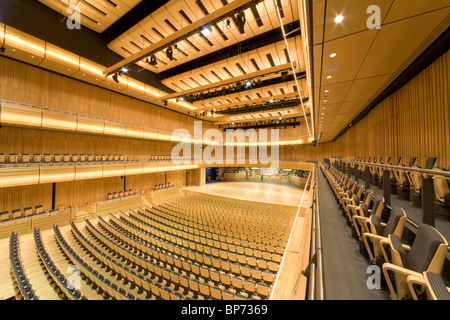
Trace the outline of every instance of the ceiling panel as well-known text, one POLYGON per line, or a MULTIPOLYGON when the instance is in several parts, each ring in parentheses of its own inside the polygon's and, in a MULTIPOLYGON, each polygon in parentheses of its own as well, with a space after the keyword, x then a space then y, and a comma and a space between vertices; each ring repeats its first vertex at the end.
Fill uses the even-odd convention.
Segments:
POLYGON ((356 1, 346 0, 334 0, 332 1, 327 1, 325 30, 324 37, 324 42, 343 37, 359 32, 368 30, 367 24, 367 20, 370 16, 367 12, 367 8, 372 5, 376 5, 380 8, 381 14, 381 21, 383 21, 387 13, 393 2, 393 0, 360 0, 356 1), (338 15, 342 15, 344 18, 341 23, 335 23, 335 19, 338 15))
POLYGON ((81 15, 80 24, 97 32, 101 33, 117 21, 143 0, 86 0, 82 1, 60 0, 38 0, 42 3, 66 17, 74 17, 72 10, 68 10, 68 7, 76 5, 79 9, 81 15))
POLYGON ((361 78, 384 74, 393 73, 407 60, 422 43, 427 36, 432 33, 435 28, 440 24, 450 11, 446 10, 440 10, 425 14, 420 15, 383 26, 379 32, 358 74, 358 78, 361 78))

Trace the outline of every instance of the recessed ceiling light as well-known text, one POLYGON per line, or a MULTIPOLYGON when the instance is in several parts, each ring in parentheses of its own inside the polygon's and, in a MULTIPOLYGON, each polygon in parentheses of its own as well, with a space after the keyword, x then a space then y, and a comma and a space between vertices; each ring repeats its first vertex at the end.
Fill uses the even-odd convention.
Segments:
POLYGON ((327 93, 330 91, 328 90, 323 91, 326 93, 327 93))
POLYGON ((328 101, 327 100, 323 100, 324 103, 328 101))
POLYGON ((331 53, 333 54, 330 54, 331 59, 332 58, 336 57, 337 54, 335 53, 331 53))
POLYGON ((343 21, 344 17, 342 15, 338 15, 335 19, 335 21, 334 19, 335 23, 341 23, 343 21))
POLYGON ((333 77, 331 75, 326 77, 327 79, 331 79, 333 77))

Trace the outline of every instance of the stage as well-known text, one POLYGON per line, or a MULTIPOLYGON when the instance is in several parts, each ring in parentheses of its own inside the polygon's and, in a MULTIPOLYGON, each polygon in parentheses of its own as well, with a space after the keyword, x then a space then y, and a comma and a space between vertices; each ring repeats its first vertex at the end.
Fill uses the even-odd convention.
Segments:
MULTIPOLYGON (((206 195, 226 198, 230 198, 243 201, 251 201, 257 203, 263 203, 293 207, 298 207, 300 205, 302 197, 308 199, 309 193, 307 190, 303 196, 304 190, 298 187, 274 183, 244 181, 246 182, 220 182, 207 184, 203 186, 189 186, 182 189, 187 193, 192 192, 206 195)), ((302 205, 306 205, 306 201, 304 201, 302 205)))

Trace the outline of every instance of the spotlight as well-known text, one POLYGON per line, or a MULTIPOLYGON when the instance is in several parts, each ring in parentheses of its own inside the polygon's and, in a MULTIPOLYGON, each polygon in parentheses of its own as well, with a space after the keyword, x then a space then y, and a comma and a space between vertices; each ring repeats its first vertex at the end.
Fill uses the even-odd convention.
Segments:
POLYGON ((231 28, 231 23, 230 19, 227 19, 226 22, 226 28, 229 29, 231 28))
POLYGON ((178 48, 176 43, 174 46, 174 50, 173 48, 174 52, 178 52, 178 48))
POLYGON ((155 55, 152 55, 150 58, 149 64, 153 66, 156 66, 157 65, 157 61, 155 55))
POLYGON ((282 81, 287 81, 288 77, 288 73, 287 71, 283 71, 281 74, 281 77, 282 81))
POLYGON ((249 87, 253 84, 252 83, 250 80, 246 82, 246 86, 249 87))
POLYGON ((244 27, 246 22, 245 13, 243 12, 241 12, 236 15, 236 19, 237 27, 241 34, 245 33, 244 27))
POLYGON ((226 87, 222 87, 221 92, 222 95, 225 96, 227 95, 227 91, 226 87))
POLYGON ((204 26, 202 30, 203 31, 201 31, 204 36, 207 36, 211 34, 211 28, 210 30, 209 26, 204 26))
POLYGON ((6 48, 5 47, 1 47, 0 49, 0 53, 5 53, 6 52, 6 48))
POLYGON ((335 19, 335 21, 334 19, 335 23, 341 23, 343 21, 344 17, 342 15, 338 15, 335 19))
POLYGON ((236 88, 238 91, 241 90, 242 86, 241 82, 237 82, 236 84, 236 88))
POLYGON ((124 67, 122 68, 121 69, 121 70, 123 73, 127 73, 128 71, 128 69, 124 67))
POLYGON ((119 78, 119 73, 116 72, 112 77, 113 80, 117 83, 119 83, 118 76, 119 78))
POLYGON ((173 56, 173 52, 172 47, 168 47, 166 50, 166 54, 167 58, 170 58, 168 59, 172 61, 173 60, 174 60, 173 56))

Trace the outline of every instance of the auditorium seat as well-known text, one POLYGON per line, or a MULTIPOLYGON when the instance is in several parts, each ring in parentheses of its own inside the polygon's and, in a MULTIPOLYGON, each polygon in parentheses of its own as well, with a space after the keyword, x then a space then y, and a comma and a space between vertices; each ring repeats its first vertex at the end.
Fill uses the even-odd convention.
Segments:
MULTIPOLYGON (((410 180, 410 184, 412 188, 411 198, 412 202, 413 205, 420 208, 422 207, 422 192, 423 174, 419 172, 410 171, 409 174, 410 180)), ((438 158, 436 157, 428 157, 426 161, 425 168, 423 169, 427 169, 429 170, 433 169, 434 166, 438 158)), ((414 167, 418 168, 422 168, 419 166, 414 166, 414 167)))
POLYGON ((395 211, 391 212, 387 223, 383 223, 380 218, 376 215, 372 215, 365 221, 366 227, 367 232, 363 233, 363 240, 369 256, 369 259, 373 262, 375 262, 375 259, 382 256, 380 245, 380 240, 387 238, 391 234, 395 234, 397 237, 402 238, 406 216, 405 210, 401 209, 401 211, 395 211))
MULTIPOLYGON (((439 214, 450 214, 450 178, 436 174, 437 175, 433 175, 433 181, 435 193, 435 212, 439 214)), ((435 170, 445 171, 450 171, 450 166, 448 170, 442 168, 437 167, 433 169, 435 170)))
POLYGON ((390 234, 386 240, 381 240, 380 243, 385 262, 382 267, 384 275, 390 291, 391 295, 394 300, 407 298, 413 296, 409 290, 406 279, 408 275, 421 276, 423 272, 430 271, 437 274, 441 274, 447 250, 448 244, 447 240, 434 228, 426 224, 420 224, 416 236, 411 246, 403 244, 398 236, 394 234, 390 234), (387 254, 389 248, 390 258, 387 254), (393 282, 391 279, 392 274, 394 278, 393 282))
POLYGON ((412 298, 415 300, 450 300, 450 288, 446 286, 446 284, 443 277, 433 272, 428 271, 424 272, 422 276, 410 275, 407 277, 407 281, 409 290, 412 294, 412 298))

